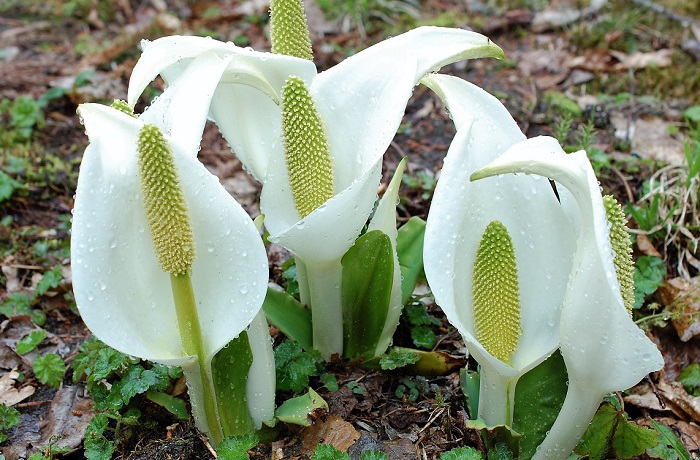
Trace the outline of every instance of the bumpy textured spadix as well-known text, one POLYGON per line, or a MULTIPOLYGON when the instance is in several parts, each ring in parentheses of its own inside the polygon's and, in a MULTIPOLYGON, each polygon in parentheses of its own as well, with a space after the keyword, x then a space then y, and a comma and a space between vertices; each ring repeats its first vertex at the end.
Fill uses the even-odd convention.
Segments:
POLYGON ((515 256, 512 241, 505 226, 500 221, 492 221, 483 233, 476 255, 473 277, 474 316, 477 339, 489 353, 505 363, 510 365, 510 358, 516 350, 521 333, 521 319, 518 278, 515 256))
POLYGON ((139 175, 148 224, 156 255, 164 271, 176 275, 185 273, 191 268, 195 253, 194 240, 186 201, 182 191, 171 148, 160 130, 154 125, 147 124, 140 130, 137 149, 139 175))
POLYGON ((283 138, 285 145, 285 155, 290 184, 295 205, 301 217, 305 217, 334 195, 333 174, 331 158, 328 142, 325 135, 323 124, 308 89, 302 80, 291 76, 283 90, 283 107, 282 116, 283 138))
POLYGON ((313 59, 311 44, 302 0, 273 0, 270 6, 271 35, 272 49, 273 53, 291 56, 309 60, 313 59))
POLYGON ((126 114, 135 118, 136 116, 133 110, 128 104, 126 101, 117 99, 112 102, 113 103, 109 106, 126 114))
POLYGON ((607 218, 610 224, 610 239, 612 248, 615 254, 614 261, 615 269, 620 287, 622 298, 626 309, 631 315, 634 303, 634 264, 632 258, 632 246, 625 220, 625 217, 620 205, 613 196, 605 195, 603 201, 607 218))

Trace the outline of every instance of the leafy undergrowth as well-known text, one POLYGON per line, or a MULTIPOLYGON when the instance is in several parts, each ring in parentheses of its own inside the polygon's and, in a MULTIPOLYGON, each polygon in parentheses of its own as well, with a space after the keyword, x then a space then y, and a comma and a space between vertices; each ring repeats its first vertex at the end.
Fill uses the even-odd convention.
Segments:
MULTIPOLYGON (((503 433, 470 423, 469 375, 456 372, 429 378, 405 371, 416 357, 398 352, 385 358, 378 371, 339 361, 328 364, 276 333, 279 403, 311 386, 329 403, 329 412, 319 416, 314 427, 300 431, 290 426, 279 427, 272 439, 230 439, 211 447, 189 419, 182 371, 140 361, 112 350, 89 336, 76 310, 71 289, 69 236, 72 203, 82 151, 87 141, 74 111, 78 103, 123 98, 141 38, 177 33, 208 35, 258 49, 270 47, 263 31, 268 19, 266 11, 241 12, 232 6, 180 1, 168 11, 129 2, 58 0, 42 2, 3 2, 0 47, 0 110, 0 249, 2 257, 0 304, 0 441, 5 458, 47 458, 74 451, 72 458, 181 458, 268 459, 281 452, 287 458, 340 459, 425 458, 446 460, 514 458, 503 433)), ((700 353, 698 345, 698 274, 700 137, 700 77, 697 49, 698 12, 692 1, 668 0, 659 11, 617 0, 564 27, 534 25, 547 2, 512 0, 465 6, 462 1, 432 0, 421 3, 418 17, 415 2, 319 2, 329 18, 318 17, 317 63, 324 69, 382 37, 421 24, 470 27, 488 34, 507 51, 503 62, 477 61, 450 70, 499 96, 528 135, 553 134, 570 150, 586 149, 605 189, 625 205, 635 241, 635 320, 652 334, 667 360, 665 370, 625 393, 608 397, 576 452, 591 457, 686 459, 700 454, 700 412, 695 398, 700 394, 700 353), (686 15, 696 22, 690 26, 674 16, 686 15)), ((442 161, 455 131, 443 108, 425 88, 417 87, 395 140, 385 156, 385 171, 393 172, 402 156, 410 157, 398 207, 401 224, 416 215, 425 219, 442 161)), ((445 351, 473 372, 476 363, 464 358, 462 342, 421 284, 409 300, 393 343, 398 346, 445 351)), ((257 211, 256 188, 213 128, 207 128, 200 157, 251 213, 257 211)), ((271 254, 273 279, 293 294, 295 273, 286 253, 271 254)), ((161 90, 157 81, 141 104, 161 90)))

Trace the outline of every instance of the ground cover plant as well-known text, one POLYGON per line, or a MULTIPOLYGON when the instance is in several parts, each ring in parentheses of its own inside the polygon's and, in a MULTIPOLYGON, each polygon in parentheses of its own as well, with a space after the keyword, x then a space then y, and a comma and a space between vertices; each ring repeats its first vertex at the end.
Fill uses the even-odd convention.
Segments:
MULTIPOLYGON (((268 9, 243 4, 184 2, 167 6, 134 2, 117 6, 55 1, 48 11, 34 3, 2 5, 1 120, 3 130, 0 187, 2 247, 2 369, 0 438, 4 457, 174 458, 341 458, 529 458, 538 444, 518 438, 533 423, 517 417, 509 424, 516 433, 474 420, 479 412, 477 362, 465 356, 462 338, 435 304, 421 272, 422 236, 430 202, 456 128, 445 111, 445 104, 455 120, 456 110, 421 86, 415 87, 404 118, 381 161, 385 176, 379 192, 398 210, 397 267, 410 287, 394 294, 405 305, 387 354, 349 353, 341 360, 313 349, 313 330, 304 328, 304 267, 274 240, 268 248, 270 276, 282 289, 273 293, 274 305, 298 312, 296 325, 280 323, 271 331, 275 344, 278 424, 254 436, 230 437, 219 443, 194 428, 182 371, 123 354, 88 336, 72 295, 76 254, 68 249, 77 172, 88 139, 74 112, 78 103, 123 99, 139 53, 138 40, 175 34, 212 36, 262 50, 270 49, 268 9)), ((698 453, 697 362, 697 210, 698 96, 697 77, 697 11, 681 2, 662 4, 553 5, 505 2, 479 5, 432 1, 417 6, 409 2, 345 2, 342 8, 323 3, 309 11, 316 67, 326 70, 371 44, 420 25, 432 24, 473 28, 504 48, 504 61, 477 60, 448 67, 444 71, 482 86, 506 106, 526 136, 554 135, 568 152, 585 149, 604 190, 616 197, 629 217, 636 265, 631 282, 637 287, 630 318, 645 329, 664 355, 665 367, 629 391, 608 394, 576 449, 577 455, 599 458, 691 458, 698 453)), ((260 214, 259 187, 246 171, 261 177, 252 165, 241 165, 211 122, 204 129, 199 158, 252 217, 260 214)), ((556 394, 542 385, 565 387, 562 358, 555 353, 514 389, 512 397, 520 408, 538 392, 556 394)), ((159 80, 130 101, 140 114, 166 86, 159 80)), ((386 244, 376 239, 356 247, 386 244)), ((552 417, 552 410, 535 418, 539 421, 552 417)), ((213 113, 224 136, 232 137, 213 113)), ((549 425, 540 428, 541 441, 549 425)))

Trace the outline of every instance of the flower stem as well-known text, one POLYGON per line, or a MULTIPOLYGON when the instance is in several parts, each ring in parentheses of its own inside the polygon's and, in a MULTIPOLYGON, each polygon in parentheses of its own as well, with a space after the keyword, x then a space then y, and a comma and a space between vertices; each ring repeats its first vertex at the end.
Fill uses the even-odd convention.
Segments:
POLYGON ((502 375, 490 367, 482 365, 480 372, 480 384, 478 418, 483 420, 488 426, 505 425, 512 425, 511 399, 510 390, 511 378, 502 375))
POLYGON ((559 414, 544 440, 538 447, 533 460, 550 459, 557 460, 566 460, 577 445, 594 416, 604 395, 595 394, 582 388, 574 381, 570 381, 568 387, 567 394, 559 414))
POLYGON ((188 366, 182 367, 186 374, 194 414, 199 427, 208 433, 215 444, 219 444, 223 437, 218 417, 214 395, 214 389, 211 370, 211 364, 205 350, 192 283, 189 274, 175 275, 170 274, 171 285, 183 347, 186 354, 196 356, 197 369, 188 366))
POLYGON ((328 262, 316 263, 309 263, 305 262, 310 301, 311 305, 313 330, 313 345, 321 354, 324 360, 329 360, 333 354, 343 354, 343 322, 341 289, 342 271, 341 259, 337 259, 328 262))
POLYGON ((303 305, 310 306, 311 302, 310 299, 309 286, 306 265, 302 259, 298 257, 295 257, 295 264, 296 268, 298 285, 299 289, 299 297, 300 301, 303 305))

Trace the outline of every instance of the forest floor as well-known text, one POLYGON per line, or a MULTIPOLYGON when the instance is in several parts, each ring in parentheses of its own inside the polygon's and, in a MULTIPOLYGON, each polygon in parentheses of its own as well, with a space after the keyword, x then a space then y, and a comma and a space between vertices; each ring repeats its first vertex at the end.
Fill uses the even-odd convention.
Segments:
MULTIPOLYGON (((306 2, 317 65, 321 71, 375 42, 422 24, 467 28, 487 35, 505 50, 505 60, 473 60, 448 66, 442 71, 468 79, 500 98, 528 137, 544 134, 557 137, 570 151, 586 148, 605 191, 616 196, 629 216, 638 268, 635 280, 639 298, 634 317, 661 349, 667 366, 617 398, 632 421, 650 427, 652 419, 671 428, 693 458, 700 458, 700 364, 700 302, 695 292, 700 284, 697 245, 700 238, 699 182, 700 152, 700 5, 692 0, 612 0, 604 2, 513 0, 425 0, 416 18, 396 11, 409 2, 322 2, 327 10, 306 2)), ((0 342, 0 436, 2 457, 13 460, 38 452, 41 458, 84 458, 87 427, 95 414, 109 414, 101 431, 90 435, 91 450, 101 441, 105 458, 147 459, 214 459, 214 450, 189 420, 183 420, 138 392, 111 412, 94 401, 109 395, 90 395, 76 359, 84 361, 94 345, 76 310, 71 290, 70 221, 80 160, 88 141, 76 112, 79 103, 124 99, 131 71, 139 56, 139 40, 175 34, 206 35, 263 51, 270 49, 266 0, 233 1, 93 0, 4 0, 0 6, 0 342)), ((320 440, 350 454, 353 460, 366 448, 382 449, 390 459, 434 459, 453 448, 465 445, 485 448, 478 431, 465 423, 469 418, 458 371, 437 378, 373 371, 340 362, 312 365, 310 383, 331 407, 311 429, 284 427, 277 437, 250 450, 251 458, 309 458, 320 440), (337 390, 327 381, 329 374, 337 381, 337 390)), ((407 173, 402 185, 399 224, 414 216, 425 218, 440 169, 455 130, 441 102, 426 88, 419 85, 409 103, 404 120, 385 156, 384 183, 388 181, 401 158, 408 156, 407 173)), ((252 216, 258 215, 259 184, 245 172, 212 123, 206 128, 199 157, 252 216)), ((437 306, 427 301, 417 308, 435 338, 427 347, 453 355, 459 364, 475 369, 457 332, 448 324, 437 306)), ((287 252, 270 248, 272 280, 285 284, 287 252)), ((417 323, 405 315, 394 339, 396 345, 415 346, 411 334, 417 323)), ((130 366, 150 366, 120 357, 122 362, 105 375, 114 386, 130 366)), ((186 400, 183 379, 174 375, 162 392, 186 400)), ((164 85, 157 79, 136 108, 142 110, 164 85)), ((641 457, 674 458, 672 454, 646 453, 641 457)), ((292 393, 280 392, 280 402, 292 393)))

